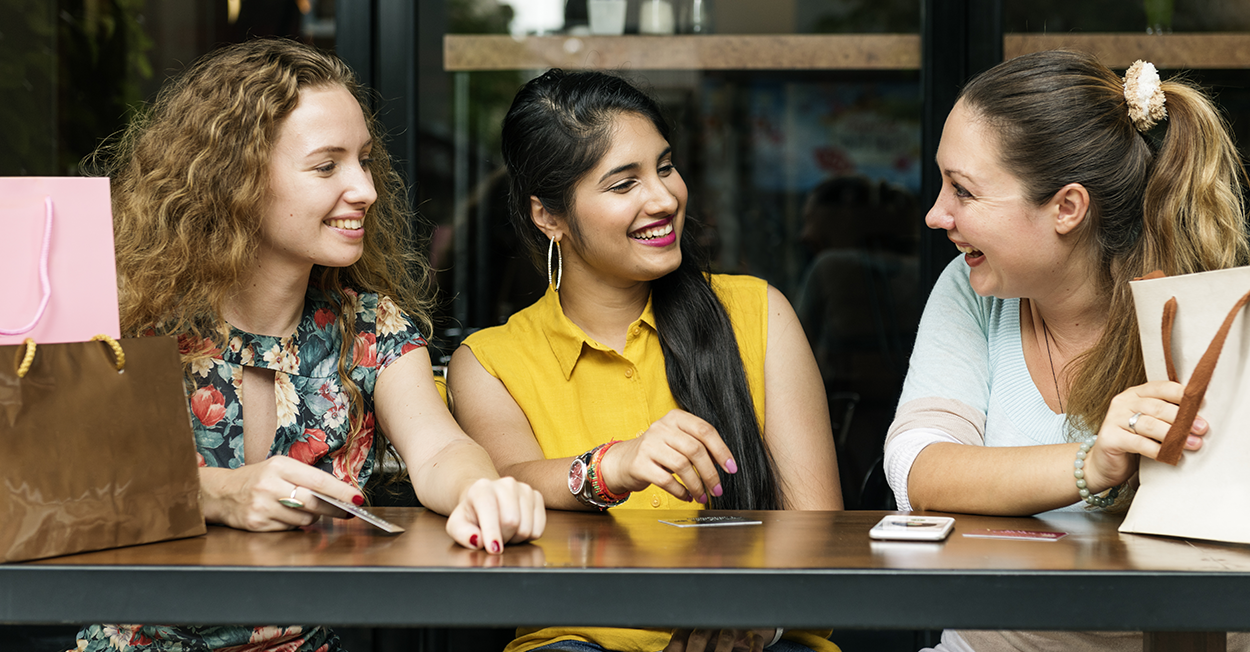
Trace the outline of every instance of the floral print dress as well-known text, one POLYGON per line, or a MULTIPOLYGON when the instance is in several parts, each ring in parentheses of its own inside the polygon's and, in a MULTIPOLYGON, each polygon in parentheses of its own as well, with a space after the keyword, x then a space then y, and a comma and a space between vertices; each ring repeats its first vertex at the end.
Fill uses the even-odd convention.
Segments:
MULTIPOLYGON (((286 337, 257 335, 233 329, 223 349, 211 341, 180 338, 183 355, 199 351, 206 356, 190 364, 188 386, 193 424, 200 466, 238 468, 244 464, 241 379, 244 366, 274 370, 277 428, 269 456, 285 455, 333 474, 337 479, 363 486, 373 471, 374 409, 373 394, 378 374, 405 354, 427 344, 413 322, 388 297, 347 290, 346 308, 355 311, 357 336, 352 344, 352 378, 363 398, 364 417, 360 434, 349 447, 346 440, 350 430, 348 397, 338 378, 338 358, 343 346, 332 306, 320 291, 310 287, 296 334, 286 337)), ((189 652, 205 650, 271 650, 283 652, 325 652, 338 649, 338 640, 331 630, 320 627, 90 625, 78 634, 78 650, 97 652, 138 649, 165 652, 189 652)))

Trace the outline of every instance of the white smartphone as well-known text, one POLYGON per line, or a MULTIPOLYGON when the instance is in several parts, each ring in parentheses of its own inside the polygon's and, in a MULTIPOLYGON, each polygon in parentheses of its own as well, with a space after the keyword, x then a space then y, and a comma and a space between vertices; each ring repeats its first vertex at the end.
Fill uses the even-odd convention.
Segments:
POLYGON ((950 517, 909 516, 902 515, 887 515, 868 531, 871 538, 885 540, 940 541, 948 537, 953 529, 955 519, 950 517))

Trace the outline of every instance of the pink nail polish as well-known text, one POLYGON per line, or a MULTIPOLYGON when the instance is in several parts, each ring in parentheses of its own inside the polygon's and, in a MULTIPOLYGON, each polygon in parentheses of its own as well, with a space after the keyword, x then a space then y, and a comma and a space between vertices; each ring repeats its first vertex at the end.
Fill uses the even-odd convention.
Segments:
POLYGON ((738 470, 736 463, 731 457, 725 462, 724 468, 731 474, 736 474, 738 470))
POLYGON ((490 548, 492 553, 499 553, 501 550, 501 544, 497 541, 491 541, 490 548))
POLYGON ((696 499, 701 503, 706 503, 707 501, 706 494, 702 494, 696 499))
POLYGON ((712 489, 712 494, 717 497, 720 497, 723 493, 722 484, 718 484, 712 489))
POLYGON ((364 497, 361 495, 356 495, 351 498, 354 505, 361 506, 364 504, 364 497))
POLYGON ((477 547, 478 543, 478 535, 475 534, 470 536, 470 545, 475 548, 477 547))

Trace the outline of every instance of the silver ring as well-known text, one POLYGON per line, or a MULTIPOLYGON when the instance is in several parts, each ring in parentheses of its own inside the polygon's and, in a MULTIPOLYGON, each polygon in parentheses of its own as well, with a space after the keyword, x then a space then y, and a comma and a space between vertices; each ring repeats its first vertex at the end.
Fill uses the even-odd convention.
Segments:
POLYGON ((1128 429, 1132 431, 1135 434, 1139 434, 1135 428, 1139 418, 1143 414, 1140 412, 1135 412, 1128 420, 1128 429))
POLYGON ((285 498, 279 498, 277 502, 286 507, 296 509, 301 509, 305 507, 305 504, 301 501, 295 498, 296 493, 299 489, 299 486, 295 486, 292 491, 289 497, 285 498))

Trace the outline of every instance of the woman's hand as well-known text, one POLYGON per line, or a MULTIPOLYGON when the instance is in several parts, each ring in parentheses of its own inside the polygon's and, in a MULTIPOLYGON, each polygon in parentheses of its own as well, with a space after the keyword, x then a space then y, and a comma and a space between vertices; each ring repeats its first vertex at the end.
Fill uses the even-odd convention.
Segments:
POLYGON ((493 554, 502 553, 504 544, 525 542, 539 537, 545 528, 546 517, 543 496, 528 485, 509 477, 492 480, 483 478, 476 481, 464 492, 459 503, 450 514, 446 528, 447 533, 462 546, 472 549, 481 549, 493 554))
POLYGON ((316 498, 309 490, 315 490, 348 503, 363 504, 363 496, 358 490, 321 470, 285 456, 275 456, 258 463, 245 465, 237 469, 201 467, 200 471, 201 487, 201 502, 206 520, 240 529, 255 531, 276 531, 311 525, 321 516, 348 517, 345 512, 316 498), (293 500, 304 505, 300 507, 284 506, 279 500, 293 500))
POLYGON ((706 503, 708 494, 719 497, 722 492, 717 466, 732 474, 738 471, 730 451, 714 428, 701 418, 681 410, 671 410, 641 435, 613 446, 605 454, 599 470, 609 490, 617 494, 642 490, 651 485, 655 485, 684 501, 695 499, 706 503))
MULTIPOLYGON (((1137 471, 1140 455, 1154 460, 1159 452, 1161 444, 1177 415, 1184 388, 1181 384, 1169 381, 1154 381, 1127 389, 1113 398, 1098 435, 1097 441, 1087 456, 1085 468, 1085 478, 1091 493, 1098 493, 1123 483, 1137 471), (1135 424, 1130 428, 1129 421, 1139 413, 1135 424)), ((1197 416, 1184 446, 1185 450, 1198 450, 1202 444, 1202 437, 1208 432, 1208 423, 1197 416)))
POLYGON ((766 644, 772 640, 776 633, 776 629, 767 628, 763 629, 677 629, 663 652, 760 652, 766 644))

